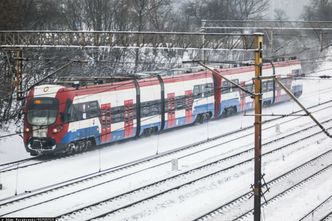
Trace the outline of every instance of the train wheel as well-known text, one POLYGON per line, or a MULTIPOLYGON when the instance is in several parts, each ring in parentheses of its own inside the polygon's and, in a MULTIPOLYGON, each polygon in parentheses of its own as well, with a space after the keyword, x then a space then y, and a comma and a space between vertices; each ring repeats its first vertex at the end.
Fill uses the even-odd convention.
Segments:
POLYGON ((87 140, 86 143, 86 149, 88 149, 92 147, 93 143, 91 140, 87 140))
POLYGON ((148 137, 149 135, 150 137, 153 132, 153 128, 146 128, 145 130, 144 128, 143 136, 148 137))
POLYGON ((208 121, 209 121, 210 117, 210 114, 208 113, 205 113, 201 114, 199 119, 199 123, 202 124, 208 121))
POLYGON ((228 108, 225 108, 222 113, 221 116, 223 118, 227 117, 228 115, 228 108))
POLYGON ((236 107, 227 107, 229 108, 225 108, 222 113, 221 117, 226 118, 224 117, 228 117, 236 113, 237 111, 236 107))
POLYGON ((76 147, 75 143, 69 143, 67 146, 66 150, 66 154, 69 155, 73 154, 75 152, 76 148, 76 147))
POLYGON ((80 141, 78 144, 77 150, 75 151, 80 152, 82 152, 86 150, 86 146, 87 146, 85 141, 80 141))
POLYGON ((236 107, 230 107, 227 112, 228 117, 229 116, 234 115, 237 111, 236 112, 236 107))
POLYGON ((154 127, 152 131, 152 134, 158 134, 158 127, 154 127))

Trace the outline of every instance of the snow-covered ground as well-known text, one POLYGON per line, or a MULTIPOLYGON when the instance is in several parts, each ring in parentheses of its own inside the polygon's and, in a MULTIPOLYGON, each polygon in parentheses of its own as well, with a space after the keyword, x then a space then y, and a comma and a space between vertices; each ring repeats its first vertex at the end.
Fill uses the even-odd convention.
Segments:
MULTIPOLYGON (((202 140, 242 128, 253 124, 253 117, 239 114, 235 116, 215 121, 202 125, 187 127, 154 136, 121 143, 114 144, 107 147, 70 158, 70 160, 63 159, 60 164, 57 160, 47 164, 49 168, 43 168, 33 167, 37 170, 28 173, 17 171, 8 176, 0 175, 0 181, 3 185, 3 190, 0 190, 0 199, 14 194, 14 192, 21 193, 27 190, 35 189, 44 185, 49 185, 75 177, 132 161, 148 156, 153 155, 191 143, 202 140)), ((264 209, 264 216, 265 220, 290 220, 294 220, 312 208, 327 197, 326 189, 331 193, 329 183, 318 183, 314 191, 308 194, 308 198, 301 200, 300 198, 301 194, 294 193, 294 197, 289 199, 290 195, 278 209, 264 209), (286 217, 279 217, 283 214, 289 214, 290 205, 294 214, 290 219, 286 217)), ((213 191, 221 192, 211 185, 212 194, 204 197, 199 197, 193 196, 191 192, 186 196, 188 199, 172 204, 171 209, 160 210, 160 213, 155 213, 150 217, 139 217, 149 220, 170 220, 189 219, 194 218, 193 214, 215 207, 220 203, 218 199, 212 201, 213 191), (178 212, 174 213, 174 208, 179 207, 178 212), (181 213, 186 209, 186 217, 181 213), (169 213, 173 213, 172 217, 169 213)), ((332 80, 327 79, 317 80, 311 78, 303 81, 304 89, 304 94, 300 97, 300 101, 306 106, 314 105, 332 99, 332 80)), ((21 138, 17 136, 5 138, 0 140, 0 163, 8 162, 25 158, 30 156, 25 151, 21 138)), ((272 113, 277 114, 281 113, 285 114, 300 109, 294 102, 290 101, 285 103, 276 105, 263 110, 264 114, 272 113)), ((280 173, 281 171, 287 169, 280 166, 273 166, 273 161, 268 165, 263 167, 264 172, 271 175, 280 173)), ((327 71, 318 72, 317 75, 332 75, 329 69, 332 68, 331 60, 322 65, 319 69, 327 71)), ((325 139, 320 145, 310 144, 312 154, 314 153, 313 148, 320 146, 324 149, 330 148, 331 141, 325 139)), ((295 163, 302 160, 305 156, 297 158, 293 156, 287 161, 295 163)), ((238 181, 229 183, 229 189, 233 188, 240 182, 238 181)), ((251 175, 245 174, 244 180, 252 179, 251 175)), ((185 168, 187 164, 180 165, 180 170, 185 168)), ((289 129, 281 126, 281 132, 289 129)), ((265 120, 271 117, 264 117, 265 120)), ((263 134, 263 139, 267 136, 263 134)))

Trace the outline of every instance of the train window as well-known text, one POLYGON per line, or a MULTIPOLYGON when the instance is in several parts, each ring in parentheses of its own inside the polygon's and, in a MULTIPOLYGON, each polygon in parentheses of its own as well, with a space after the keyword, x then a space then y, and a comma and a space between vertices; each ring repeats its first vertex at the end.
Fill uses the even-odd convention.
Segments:
POLYGON ((209 83, 205 84, 199 85, 194 85, 193 96, 196 99, 206 97, 212 96, 214 92, 214 90, 213 83, 209 83))
POLYGON ((155 101, 142 102, 141 105, 141 117, 147 117, 155 115, 159 115, 160 113, 160 104, 161 104, 159 100, 155 100, 155 101))
POLYGON ((160 101, 158 100, 154 101, 151 101, 150 114, 153 115, 157 115, 161 113, 160 108, 160 101))
POLYGON ((99 106, 97 101, 94 101, 86 103, 85 111, 86 113, 86 118, 91 118, 100 116, 99 106))
POLYGON ((82 112, 83 111, 79 110, 79 104, 71 104, 68 108, 68 120, 69 122, 81 120, 83 119, 82 112))
POLYGON ((296 77, 300 76, 300 69, 294 69, 296 70, 292 70, 292 74, 295 78, 296 77))
POLYGON ((231 90, 231 86, 229 82, 225 81, 223 81, 222 88, 222 94, 229 93, 231 90))
POLYGON ((62 116, 61 115, 63 121, 65 122, 69 122, 70 120, 70 118, 72 109, 71 105, 72 107, 72 101, 68 99, 66 102, 66 106, 65 111, 62 116))
POLYGON ((248 91, 253 92, 253 84, 249 84, 245 85, 245 87, 248 91))
POLYGON ((204 97, 207 97, 212 96, 214 91, 213 92, 214 88, 212 83, 209 83, 205 85, 204 88, 204 97))
POLYGON ((98 103, 97 101, 93 101, 91 102, 87 102, 83 103, 73 104, 71 102, 67 102, 67 112, 65 113, 64 120, 65 122, 69 122, 83 120, 95 117, 99 117, 100 116, 100 112, 98 103))
POLYGON ((38 126, 47 125, 53 124, 55 122, 58 110, 58 102, 56 99, 52 98, 35 98, 29 103, 28 108, 27 119, 30 124, 38 126))
POLYGON ((145 117, 149 116, 150 110, 148 109, 151 109, 147 106, 142 106, 141 109, 141 117, 145 117))
POLYGON ((274 85, 273 81, 268 81, 267 84, 267 90, 269 91, 273 91, 274 85))
POLYGON ((282 78, 280 79, 279 79, 282 84, 286 86, 287 82, 287 79, 286 78, 282 78))
POLYGON ((185 98, 187 97, 183 96, 180 96, 176 97, 176 109, 179 110, 185 109, 185 98))
MULTIPOLYGON (((229 83, 230 87, 231 85, 232 91, 233 92, 235 92, 239 90, 239 88, 234 85, 233 85, 229 83)), ((238 85, 239 85, 239 80, 238 79, 235 79, 231 81, 233 82, 238 85)))
POLYGON ((202 88, 201 85, 195 85, 194 88, 193 92, 194 98, 197 98, 195 99, 200 98, 201 98, 203 94, 202 88))
POLYGON ((111 122, 114 123, 123 122, 124 120, 124 106, 117 106, 119 107, 115 107, 111 108, 111 122))
POLYGON ((268 90, 266 89, 268 89, 267 85, 267 81, 263 81, 265 82, 262 82, 262 92, 267 92, 268 90))

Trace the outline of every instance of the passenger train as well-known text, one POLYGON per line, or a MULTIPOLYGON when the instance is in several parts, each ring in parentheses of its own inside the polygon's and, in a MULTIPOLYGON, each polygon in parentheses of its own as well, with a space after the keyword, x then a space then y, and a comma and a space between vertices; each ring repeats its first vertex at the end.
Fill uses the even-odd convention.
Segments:
MULTIPOLYGON (((176 74, 168 72, 157 72, 145 78, 146 73, 137 74, 141 77, 118 82, 81 86, 67 86, 55 84, 38 85, 30 90, 26 99, 24 111, 24 142, 26 150, 32 155, 60 153, 70 154, 74 152, 83 151, 92 146, 119 141, 135 137, 144 136, 197 122, 202 123, 208 120, 221 118, 253 108, 253 99, 248 95, 221 78, 221 74, 250 91, 253 91, 254 66, 249 66, 229 68, 216 68, 216 74, 206 70, 176 70, 176 74)), ((270 76, 274 74, 298 97, 302 95, 302 84, 298 78, 301 73, 301 63, 297 60, 275 62, 274 66, 265 63, 262 68, 263 76, 270 76)), ((272 80, 262 81, 263 105, 269 105, 288 100, 287 94, 272 80)))

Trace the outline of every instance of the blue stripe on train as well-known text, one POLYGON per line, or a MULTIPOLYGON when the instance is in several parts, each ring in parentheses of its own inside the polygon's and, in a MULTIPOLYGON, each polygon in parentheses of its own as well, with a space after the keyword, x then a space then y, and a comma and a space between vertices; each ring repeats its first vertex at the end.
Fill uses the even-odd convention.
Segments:
MULTIPOLYGON (((97 129, 98 127, 96 126, 92 126, 94 127, 82 128, 75 131, 69 131, 64 137, 61 142, 61 144, 65 144, 79 140, 85 139, 89 138, 94 137, 97 145, 101 144, 101 135, 97 129)), ((125 139, 125 131, 122 129, 123 130, 117 130, 111 132, 112 136, 111 140, 102 143, 106 143, 113 142, 125 139)), ((132 137, 135 136, 136 132, 136 126, 133 130, 132 137)), ((130 138, 131 137, 126 137, 126 138, 130 138)))
POLYGON ((194 116, 195 114, 195 118, 198 114, 209 112, 212 112, 212 117, 214 114, 214 103, 211 103, 202 105, 194 106, 193 115, 194 116))
POLYGON ((133 131, 130 137, 125 137, 125 130, 121 129, 122 130, 116 130, 111 132, 112 137, 110 141, 104 142, 105 143, 113 142, 129 138, 135 137, 136 133, 136 129, 138 128, 134 127, 133 126, 133 131))
POLYGON ((71 131, 67 132, 63 139, 62 138, 61 144, 66 144, 71 142, 88 138, 93 137, 97 138, 96 139, 96 143, 97 145, 100 144, 100 134, 97 126, 91 126, 93 127, 83 128, 79 129, 75 131, 71 131))
POLYGON ((186 118, 184 117, 179 117, 181 118, 176 118, 175 120, 175 124, 174 126, 169 128, 168 125, 168 120, 165 120, 165 125, 164 129, 168 129, 173 128, 180 126, 182 126, 186 124, 186 118))
MULTIPOLYGON (((69 131, 64 137, 61 142, 61 144, 66 144, 71 142, 88 138, 94 137, 98 146, 101 143, 100 134, 97 126, 93 126, 86 128, 79 129, 76 131, 69 131)), ((207 112, 211 112, 214 117, 214 103, 204 104, 205 105, 194 106, 192 116, 192 122, 189 123, 194 122, 198 114, 207 112)), ((226 100, 221 102, 221 107, 220 116, 224 109, 233 106, 237 107, 237 111, 239 111, 239 99, 235 98, 235 99, 226 100)), ((124 135, 126 131, 122 130, 112 131, 112 139, 105 143, 113 142, 121 140, 126 139, 124 135)), ((140 135, 142 135, 144 129, 156 127, 160 130, 160 121, 152 124, 142 125, 141 128, 140 135)), ((176 118, 175 122, 175 126, 171 128, 186 125, 186 117, 179 117, 181 118, 176 118)), ((275 102, 280 102, 285 101, 289 99, 287 95, 283 95, 275 102)), ((247 102, 246 105, 246 110, 253 109, 253 102, 247 102)), ((133 128, 133 132, 131 137, 135 136, 136 132, 136 128, 133 128)), ((168 126, 168 122, 166 119, 165 124, 165 129, 169 129, 168 126)), ((272 96, 271 98, 265 98, 263 101, 272 100, 272 96)))

